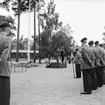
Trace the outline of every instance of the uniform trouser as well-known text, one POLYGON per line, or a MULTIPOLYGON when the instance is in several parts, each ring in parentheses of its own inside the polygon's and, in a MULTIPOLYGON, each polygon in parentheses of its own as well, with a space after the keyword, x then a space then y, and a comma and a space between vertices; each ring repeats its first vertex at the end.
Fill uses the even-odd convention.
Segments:
POLYGON ((79 78, 81 77, 81 73, 80 64, 75 64, 76 72, 76 77, 79 78))
POLYGON ((103 68, 103 84, 105 84, 105 65, 103 68))
POLYGON ((10 105, 10 77, 0 76, 0 105, 10 105))
POLYGON ((96 71, 97 79, 97 86, 99 87, 103 86, 103 67, 96 67, 96 71))
POLYGON ((83 82, 84 92, 91 92, 91 85, 92 81, 91 77, 91 73, 90 70, 92 69, 84 69, 82 70, 83 76, 83 82))
POLYGON ((96 70, 97 69, 93 68, 89 71, 91 72, 91 77, 92 81, 91 88, 93 90, 97 89, 97 81, 96 70))

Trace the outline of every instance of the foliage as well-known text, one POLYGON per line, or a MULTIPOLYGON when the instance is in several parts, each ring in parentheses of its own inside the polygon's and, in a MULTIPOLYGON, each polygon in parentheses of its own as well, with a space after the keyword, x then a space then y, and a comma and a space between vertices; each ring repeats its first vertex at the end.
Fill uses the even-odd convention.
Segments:
POLYGON ((9 5, 12 0, 5 0, 2 2, 0 2, 0 7, 3 8, 5 8, 8 12, 10 9, 10 5, 9 5))
POLYGON ((15 20, 10 16, 6 16, 8 17, 1 15, 0 16, 0 24, 5 23, 5 22, 10 24, 11 28, 12 29, 16 29, 15 24, 15 20))
POLYGON ((52 42, 51 38, 52 40, 53 31, 56 30, 57 30, 58 26, 61 25, 62 22, 59 22, 59 15, 56 11, 55 13, 55 9, 56 5, 55 5, 53 0, 51 0, 48 4, 46 8, 45 6, 44 12, 39 14, 40 16, 39 21, 43 31, 41 34, 41 52, 44 52, 40 54, 42 54, 48 57, 52 56, 51 55, 51 40, 52 42))
POLYGON ((60 30, 65 33, 69 36, 71 36, 71 35, 74 31, 73 32, 72 28, 69 23, 63 26, 62 22, 60 26, 62 27, 59 27, 60 30))
POLYGON ((60 25, 58 21, 59 19, 59 15, 56 11, 55 13, 55 9, 56 5, 55 5, 53 0, 52 0, 48 3, 47 10, 45 7, 44 13, 40 13, 40 25, 41 25, 43 30, 50 30, 52 33, 52 31, 57 29, 58 27, 58 25, 60 25))
MULTIPOLYGON (((12 9, 15 13, 15 15, 18 15, 20 12, 20 14, 24 12, 27 12, 29 9, 29 0, 4 0, 4 1, 0 3, 0 7, 4 8, 9 11, 10 9, 10 5, 12 5, 12 9), (20 10, 19 12, 18 10, 18 5, 20 10), (20 5, 19 6, 19 4, 20 4, 20 5)), ((30 8, 32 12, 35 6, 37 9, 35 10, 41 9, 41 6, 42 8, 45 4, 44 0, 39 0, 41 1, 37 0, 30 0, 30 8), (39 2, 39 7, 38 5, 39 2)))
POLYGON ((58 31, 53 37, 52 35, 52 46, 51 47, 53 51, 52 50, 53 54, 56 50, 57 52, 58 47, 60 49, 62 47, 65 49, 66 55, 70 54, 70 50, 69 50, 72 45, 71 40, 73 39, 71 38, 73 37, 69 36, 63 32, 62 31, 58 31))

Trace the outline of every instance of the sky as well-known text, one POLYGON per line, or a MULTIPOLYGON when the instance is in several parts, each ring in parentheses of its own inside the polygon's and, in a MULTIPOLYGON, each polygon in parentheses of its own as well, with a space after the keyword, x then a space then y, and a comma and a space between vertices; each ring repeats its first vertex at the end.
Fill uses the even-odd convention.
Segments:
MULTIPOLYGON (((63 22, 65 24, 63 25, 70 23, 70 25, 74 31, 75 32, 71 35, 73 36, 75 41, 76 41, 76 44, 81 45, 80 41, 83 37, 87 37, 89 42, 91 40, 95 41, 98 40, 101 42, 99 43, 103 43, 102 36, 103 38, 103 32, 105 32, 104 25, 105 27, 105 1, 103 0, 55 0, 56 8, 56 12, 58 12, 60 17, 59 16, 59 20, 63 22)), ((24 37, 28 37, 28 26, 29 22, 28 21, 29 17, 28 14, 24 14, 22 15, 21 16, 20 34, 20 35, 24 34, 24 37)), ((30 20, 31 18, 30 25, 30 34, 32 35, 34 31, 33 24, 33 13, 31 13, 30 20)), ((12 12, 8 13, 5 10, 1 9, 0 10, 0 14, 5 15, 13 15, 13 13, 12 12)), ((49 0, 45 0, 47 1, 49 0)), ((37 27, 37 24, 36 25, 37 27)))

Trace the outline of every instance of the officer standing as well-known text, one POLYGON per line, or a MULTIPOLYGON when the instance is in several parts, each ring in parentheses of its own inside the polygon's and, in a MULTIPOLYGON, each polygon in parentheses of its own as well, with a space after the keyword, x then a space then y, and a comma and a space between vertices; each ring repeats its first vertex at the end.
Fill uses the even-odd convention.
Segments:
POLYGON ((92 52, 92 51, 88 45, 87 44, 87 38, 84 38, 80 41, 82 42, 82 46, 81 50, 82 58, 83 60, 81 64, 81 68, 83 75, 83 80, 84 92, 81 92, 81 94, 91 94, 92 90, 91 89, 91 84, 92 80, 91 76, 91 72, 90 72, 93 67, 94 69, 94 65, 91 58, 93 57, 92 52))
POLYGON ((9 34, 10 30, 10 26, 7 22, 3 22, 1 23, 0 24, 0 105, 10 105, 10 70, 11 72, 9 65, 9 60, 8 58, 10 54, 11 45, 11 41, 9 37, 6 36, 9 34))
POLYGON ((76 72, 76 76, 77 78, 81 78, 81 68, 80 67, 82 59, 81 53, 80 53, 78 48, 74 51, 76 51, 76 56, 75 54, 74 60, 76 72))
MULTIPOLYGON (((101 47, 104 54, 103 55, 103 59, 105 63, 105 52, 104 45, 102 44, 100 44, 100 48, 101 47)), ((105 66, 103 66, 103 84, 105 84, 105 66)))
POLYGON ((99 53, 100 57, 100 65, 97 69, 97 74, 99 78, 98 84, 98 88, 99 87, 103 86, 103 67, 105 66, 105 62, 103 58, 104 58, 104 54, 103 50, 99 45, 99 41, 96 41, 95 43, 95 47, 96 47, 99 53))
POLYGON ((92 83, 92 90, 96 90, 97 88, 97 78, 96 71, 96 67, 99 66, 98 64, 100 63, 98 61, 99 57, 98 50, 93 46, 94 42, 95 41, 89 41, 89 43, 88 44, 92 51, 94 55, 93 54, 94 57, 93 62, 95 66, 94 69, 93 67, 91 71, 92 83))

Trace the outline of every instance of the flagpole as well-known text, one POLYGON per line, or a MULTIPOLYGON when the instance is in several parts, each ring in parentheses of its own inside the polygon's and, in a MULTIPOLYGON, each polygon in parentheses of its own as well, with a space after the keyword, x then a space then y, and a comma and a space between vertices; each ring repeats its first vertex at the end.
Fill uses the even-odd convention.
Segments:
POLYGON ((29 21, 28 26, 28 62, 30 62, 30 0, 29 1, 29 18, 28 23, 29 21))

